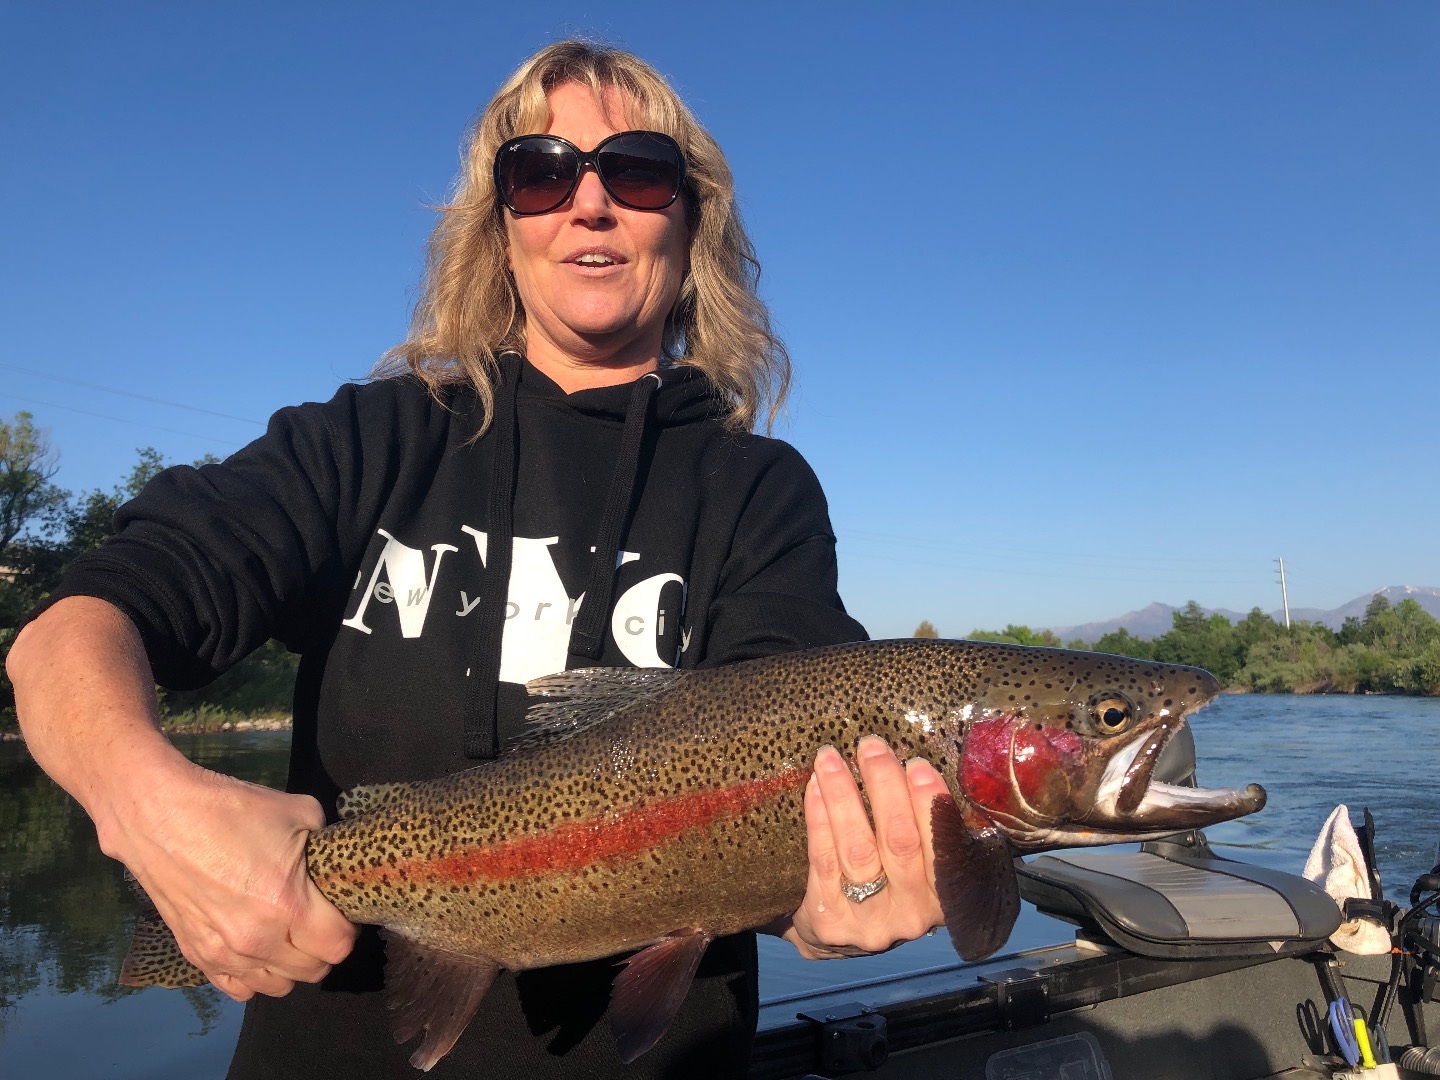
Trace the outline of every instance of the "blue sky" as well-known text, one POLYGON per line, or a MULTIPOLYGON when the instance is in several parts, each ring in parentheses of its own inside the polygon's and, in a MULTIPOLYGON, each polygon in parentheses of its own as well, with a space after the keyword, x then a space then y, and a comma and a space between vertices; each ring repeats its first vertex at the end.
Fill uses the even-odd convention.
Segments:
POLYGON ((825 482, 840 543, 842 591, 874 635, 908 634, 922 618, 957 636, 984 626, 1072 624, 1150 603, 1279 607, 1274 558, 1285 556, 1292 606, 1330 607, 1384 584, 1439 584, 1440 375, 1440 7, 1431 0, 1198 0, 839 5, 514 4, 94 4, 8 2, 0 10, 0 413, 30 410, 63 453, 59 481, 69 488, 112 487, 146 445, 179 462, 239 448, 280 405, 326 397, 404 335, 432 213, 452 182, 462 129, 521 58, 577 31, 633 49, 667 74, 728 153, 764 271, 762 289, 795 360, 797 388, 780 434, 801 448, 825 482))

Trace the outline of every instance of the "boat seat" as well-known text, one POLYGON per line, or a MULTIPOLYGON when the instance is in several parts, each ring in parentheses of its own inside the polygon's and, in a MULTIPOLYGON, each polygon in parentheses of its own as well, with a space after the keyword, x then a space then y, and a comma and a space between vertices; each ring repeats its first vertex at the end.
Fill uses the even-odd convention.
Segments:
MULTIPOLYGON (((1138 955, 1167 959, 1269 957, 1314 951, 1343 921, 1339 907, 1320 887, 1299 876, 1216 856, 1198 830, 1142 845, 1139 851, 1066 850, 1015 863, 1021 896, 1045 913, 1098 931, 1138 955)), ((1194 746, 1187 727, 1171 741, 1157 764, 1156 775, 1170 783, 1194 783, 1194 746)))

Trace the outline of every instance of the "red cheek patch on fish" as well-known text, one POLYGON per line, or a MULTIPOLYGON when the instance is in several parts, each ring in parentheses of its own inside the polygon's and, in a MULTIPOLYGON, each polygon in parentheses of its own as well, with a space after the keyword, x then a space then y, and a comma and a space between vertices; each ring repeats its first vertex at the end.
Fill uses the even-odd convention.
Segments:
POLYGON ((1072 731, 1029 722, 1020 714, 1008 713, 976 722, 966 736, 960 770, 967 796, 976 805, 1013 814, 1023 810, 1017 794, 1028 799, 1047 786, 1083 753, 1083 739, 1072 731))
POLYGON ((483 880, 497 881, 551 873, 575 872, 598 863, 640 856, 689 830, 705 828, 721 820, 739 818, 761 805, 804 786, 812 772, 808 769, 789 769, 779 774, 731 786, 674 797, 588 821, 564 822, 540 834, 486 847, 473 848, 444 857, 400 859, 371 868, 359 868, 344 875, 350 882, 430 882, 447 885, 464 885, 483 880))
POLYGON ((1013 793, 1009 775, 1009 759, 1014 717, 1012 713, 975 722, 965 736, 961 765, 962 787, 968 799, 976 805, 994 809, 1012 810, 1013 793))

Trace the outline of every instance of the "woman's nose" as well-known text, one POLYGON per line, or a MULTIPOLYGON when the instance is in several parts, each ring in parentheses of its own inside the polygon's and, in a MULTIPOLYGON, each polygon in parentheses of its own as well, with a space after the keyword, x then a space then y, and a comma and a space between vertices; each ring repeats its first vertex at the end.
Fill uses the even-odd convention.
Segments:
POLYGON ((594 168, 586 165, 582 170, 572 197, 572 213, 579 217, 587 219, 613 217, 613 209, 610 197, 594 168))

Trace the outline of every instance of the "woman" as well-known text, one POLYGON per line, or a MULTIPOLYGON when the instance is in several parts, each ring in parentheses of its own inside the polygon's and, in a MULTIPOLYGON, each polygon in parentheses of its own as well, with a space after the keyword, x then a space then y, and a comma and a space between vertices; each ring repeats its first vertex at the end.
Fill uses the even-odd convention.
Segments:
MULTIPOLYGON (((136 873, 190 957, 228 995, 249 1002, 231 1077, 412 1076, 406 1054, 387 1034, 379 942, 348 924, 304 874, 303 845, 350 785, 440 776, 492 755, 522 729, 526 680, 570 666, 716 664, 863 636, 836 596, 833 538, 814 474, 787 445, 747 434, 767 400, 779 404, 789 367, 782 345, 771 336, 723 156, 660 77, 634 56, 568 41, 539 52, 503 86, 476 127, 456 197, 438 225, 412 333, 367 386, 346 386, 328 403, 281 411, 265 436, 221 465, 168 470, 120 513, 116 539, 70 568, 63 589, 19 637, 9 657, 21 721, 35 757, 93 816, 102 848, 136 873), (300 653, 289 795, 258 788, 189 765, 158 732, 151 684, 200 685, 271 636, 300 653)), ((806 799, 812 874, 803 907, 774 929, 811 958, 879 950, 941 922, 916 814, 944 785, 923 762, 906 767, 874 740, 859 755, 877 831, 839 754, 822 751, 806 799)), ((611 1075, 621 1069, 600 1019, 613 969, 604 962, 501 977, 437 1075, 611 1075)), ((666 1037, 633 1068, 646 1075, 741 1075, 756 1012, 754 940, 745 934, 712 945, 694 989, 666 1037)))

